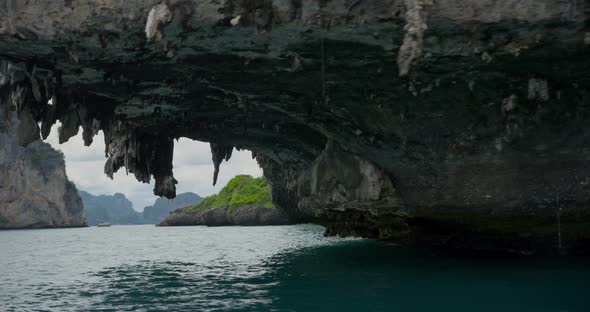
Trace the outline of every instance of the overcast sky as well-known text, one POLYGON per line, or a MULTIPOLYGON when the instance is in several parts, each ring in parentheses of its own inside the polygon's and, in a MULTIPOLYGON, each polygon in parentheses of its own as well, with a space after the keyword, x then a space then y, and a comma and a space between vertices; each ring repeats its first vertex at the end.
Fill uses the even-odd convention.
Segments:
MULTIPOLYGON (((53 127, 50 137, 45 141, 65 153, 67 176, 75 183, 79 190, 83 190, 95 195, 122 193, 132 202, 135 210, 142 211, 145 206, 152 205, 157 197, 153 195, 153 178, 151 184, 143 184, 137 181, 133 175, 126 176, 124 167, 120 169, 111 181, 104 173, 104 164, 106 160, 104 156, 104 138, 102 132, 95 136, 93 144, 89 147, 84 146, 80 130, 78 135, 62 145, 58 144, 58 124, 53 127)), ((209 144, 187 139, 181 139, 175 143, 174 158, 174 176, 178 181, 177 194, 185 192, 193 192, 198 194, 202 197, 217 193, 230 179, 239 174, 248 174, 254 176, 261 176, 262 172, 249 151, 234 152, 230 161, 222 163, 217 186, 212 187, 213 169, 209 144)))

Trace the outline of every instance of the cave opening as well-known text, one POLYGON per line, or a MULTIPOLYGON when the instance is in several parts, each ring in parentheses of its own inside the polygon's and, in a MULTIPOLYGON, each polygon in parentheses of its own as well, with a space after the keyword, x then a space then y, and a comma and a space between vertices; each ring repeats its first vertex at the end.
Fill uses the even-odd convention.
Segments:
MULTIPOLYGON (((111 180, 104 172, 104 167, 106 162, 104 137, 101 130, 94 138, 93 143, 85 148, 81 127, 77 135, 60 144, 58 130, 62 123, 58 122, 52 128, 51 134, 45 141, 54 148, 62 152, 65 159, 67 176, 72 180, 79 190, 97 195, 121 193, 127 196, 132 203, 135 210, 140 211, 145 207, 154 203, 159 197, 152 193, 156 183, 152 177, 149 183, 140 183, 134 175, 123 168, 117 171, 111 180)), ((212 184, 214 169, 209 143, 185 138, 180 138, 174 142, 173 170, 175 177, 178 181, 176 194, 195 193, 202 197, 210 196, 217 193, 234 177, 240 175, 249 175, 253 177, 262 177, 262 171, 249 150, 234 150, 231 158, 223 163, 216 185, 212 184)))

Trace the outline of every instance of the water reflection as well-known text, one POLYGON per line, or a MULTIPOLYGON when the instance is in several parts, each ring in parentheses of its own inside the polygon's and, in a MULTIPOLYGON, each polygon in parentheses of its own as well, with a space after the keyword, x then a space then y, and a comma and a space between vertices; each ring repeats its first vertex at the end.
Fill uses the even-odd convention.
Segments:
POLYGON ((585 258, 507 258, 481 259, 451 258, 402 247, 385 246, 375 242, 357 241, 344 244, 305 249, 298 252, 280 254, 270 261, 272 276, 281 283, 270 290, 270 296, 274 298, 273 305, 284 311, 489 311, 536 311, 590 311, 590 302, 587 298, 590 288, 590 265, 585 258))

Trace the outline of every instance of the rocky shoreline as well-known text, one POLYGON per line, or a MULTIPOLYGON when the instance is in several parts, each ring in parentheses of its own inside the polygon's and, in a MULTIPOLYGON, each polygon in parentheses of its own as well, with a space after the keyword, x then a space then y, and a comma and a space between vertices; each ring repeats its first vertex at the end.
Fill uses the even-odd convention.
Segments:
POLYGON ((239 175, 230 180, 226 186, 217 194, 208 197, 195 205, 181 208, 175 210, 158 225, 161 226, 186 226, 195 225, 218 226, 234 225, 243 226, 284 225, 291 223, 286 215, 279 210, 272 204, 271 199, 270 188, 265 178, 262 177, 256 178, 246 175, 239 175))
POLYGON ((243 206, 234 208, 230 213, 227 208, 217 208, 199 212, 192 212, 181 209, 174 211, 164 220, 157 226, 194 226, 198 225, 213 226, 228 226, 232 225, 241 226, 252 226, 285 225, 290 224, 287 218, 279 213, 276 209, 257 206, 243 206))

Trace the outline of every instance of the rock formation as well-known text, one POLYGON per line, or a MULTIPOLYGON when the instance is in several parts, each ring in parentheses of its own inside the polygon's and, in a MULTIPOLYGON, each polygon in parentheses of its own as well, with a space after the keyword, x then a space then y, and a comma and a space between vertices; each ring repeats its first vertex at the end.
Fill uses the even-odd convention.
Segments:
POLYGON ((158 198, 152 206, 145 207, 141 216, 142 218, 142 222, 152 224, 157 224, 164 220, 171 212, 179 208, 194 205, 198 203, 203 200, 200 196, 194 193, 188 192, 186 193, 178 194, 176 198, 172 199, 158 198))
POLYGON ((229 213, 226 207, 221 208, 217 208, 196 212, 187 211, 183 209, 178 209, 174 211, 159 224, 159 226, 196 226, 200 225, 211 226, 254 226, 277 225, 286 225, 290 222, 276 210, 252 205, 236 207, 229 213))
POLYGON ((235 147, 253 151, 272 187, 274 203, 292 218, 327 225, 327 233, 389 239, 400 242, 462 248, 524 252, 589 252, 590 240, 590 133, 590 55, 590 4, 585 0, 385 0, 363 1, 335 0, 250 1, 150 0, 140 2, 75 0, 65 1, 40 0, 33 2, 10 1, 0 4, 0 109, 18 112, 22 122, 18 140, 25 145, 40 134, 45 138, 52 124, 61 120, 60 138, 65 141, 81 128, 87 145, 101 129, 105 135, 108 175, 124 167, 141 182, 156 180, 155 194, 174 198, 176 181, 172 173, 173 140, 182 137, 211 142, 216 169, 235 147))
POLYGON ((128 200, 124 194, 118 193, 111 195, 102 195, 96 196, 84 191, 80 191, 79 194, 84 205, 84 209, 87 219, 88 225, 93 226, 103 222, 107 222, 113 224, 121 224, 125 225, 132 224, 141 224, 142 219, 139 213, 134 210, 132 203, 128 200))
POLYGON ((29 134, 23 124, 30 123, 29 117, 21 117, 19 122, 15 113, 0 108, 0 229, 44 228, 63 227, 81 227, 86 225, 82 202, 73 183, 67 179, 63 154, 53 149, 49 144, 37 141, 32 142, 25 148, 20 145, 21 140, 30 141, 29 134))
POLYGON ((84 209, 87 219, 88 224, 93 226, 103 222, 120 225, 153 224, 158 224, 168 216, 170 212, 176 209, 198 203, 202 198, 196 194, 192 193, 185 193, 179 194, 175 199, 158 198, 154 205, 145 207, 142 212, 135 211, 132 203, 124 194, 118 193, 111 195, 102 195, 96 196, 84 191, 80 191, 79 193, 84 205, 84 209))
POLYGON ((265 178, 255 178, 245 175, 241 175, 232 179, 228 183, 218 194, 210 196, 201 201, 197 204, 185 207, 175 210, 158 225, 163 226, 191 226, 195 225, 218 226, 234 225, 247 226, 276 225, 281 225, 290 224, 288 218, 274 207, 271 201, 270 188, 265 178))

